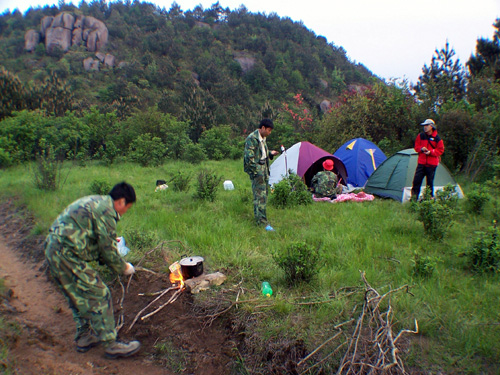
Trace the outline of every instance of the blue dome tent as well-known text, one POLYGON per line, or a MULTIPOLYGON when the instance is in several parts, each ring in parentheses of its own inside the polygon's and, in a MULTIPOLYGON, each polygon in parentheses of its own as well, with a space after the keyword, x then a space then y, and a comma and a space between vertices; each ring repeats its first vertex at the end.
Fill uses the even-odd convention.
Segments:
POLYGON ((356 138, 347 142, 338 149, 333 155, 337 157, 343 162, 347 171, 348 179, 347 183, 355 187, 363 187, 366 183, 367 180, 376 169, 386 158, 385 154, 373 143, 363 138, 356 138))

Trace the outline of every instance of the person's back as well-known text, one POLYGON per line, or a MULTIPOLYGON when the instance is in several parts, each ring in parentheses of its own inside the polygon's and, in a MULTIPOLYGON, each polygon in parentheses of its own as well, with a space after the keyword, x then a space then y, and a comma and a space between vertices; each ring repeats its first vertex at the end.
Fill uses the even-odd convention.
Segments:
POLYGON ((324 170, 326 171, 321 171, 316 174, 313 178, 311 184, 314 192, 317 197, 328 197, 332 198, 336 196, 338 192, 337 185, 338 179, 336 174, 332 171, 324 170))

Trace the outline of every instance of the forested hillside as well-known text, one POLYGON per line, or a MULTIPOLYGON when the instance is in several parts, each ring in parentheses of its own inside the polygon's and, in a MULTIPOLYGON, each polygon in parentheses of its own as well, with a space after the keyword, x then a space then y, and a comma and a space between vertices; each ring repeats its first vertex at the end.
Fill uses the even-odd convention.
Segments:
POLYGON ((266 105, 275 109, 300 91, 311 109, 319 111, 321 101, 332 102, 349 84, 367 84, 373 76, 364 66, 350 62, 344 50, 309 30, 303 24, 275 15, 251 14, 243 6, 233 11, 220 7, 218 3, 206 10, 199 6, 192 10, 183 11, 175 2, 168 11, 148 3, 121 1, 109 3, 94 1, 89 4, 81 2, 78 7, 66 4, 29 10, 23 15, 17 11, 0 16, 0 57, 6 70, 17 75, 23 84, 39 87, 57 75, 58 84, 65 87, 60 93, 64 98, 70 93, 72 101, 55 99, 58 103, 58 111, 88 109, 92 104, 106 112, 116 110, 119 118, 127 117, 137 109, 142 110, 157 104, 160 111, 185 120, 196 121, 198 129, 193 131, 192 137, 197 140, 202 130, 221 124, 230 124, 241 130, 255 125, 249 123, 249 119, 258 118, 262 107, 266 105), (47 17, 55 17, 63 12, 76 18, 82 15, 88 19, 92 17, 103 22, 108 31, 107 44, 98 51, 90 51, 85 42, 72 45, 65 51, 43 42, 47 17), (38 44, 28 48, 24 38, 29 29, 42 34, 38 44), (84 59, 98 60, 99 56, 113 56, 112 64, 106 61, 84 68, 84 59))

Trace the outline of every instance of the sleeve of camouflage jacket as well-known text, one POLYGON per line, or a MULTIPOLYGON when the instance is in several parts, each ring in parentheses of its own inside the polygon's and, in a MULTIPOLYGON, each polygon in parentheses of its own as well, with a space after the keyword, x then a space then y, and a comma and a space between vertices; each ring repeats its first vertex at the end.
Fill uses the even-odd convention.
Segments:
POLYGON ((95 233, 98 239, 98 244, 99 258, 117 273, 122 274, 126 267, 126 262, 119 253, 117 248, 116 231, 117 213, 107 211, 101 215, 98 215, 95 219, 95 233))
POLYGON ((247 137, 245 144, 244 162, 245 168, 245 173, 249 174, 250 178, 254 178, 258 172, 257 163, 256 159, 261 157, 257 154, 260 154, 259 145, 258 139, 254 137, 247 137))

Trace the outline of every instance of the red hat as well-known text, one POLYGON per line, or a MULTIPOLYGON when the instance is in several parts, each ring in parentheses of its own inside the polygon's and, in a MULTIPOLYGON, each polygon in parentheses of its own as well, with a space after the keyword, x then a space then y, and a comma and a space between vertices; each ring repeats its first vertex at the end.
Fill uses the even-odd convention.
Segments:
POLYGON ((334 165, 334 161, 330 159, 326 159, 322 164, 324 169, 329 171, 333 170, 334 165))

